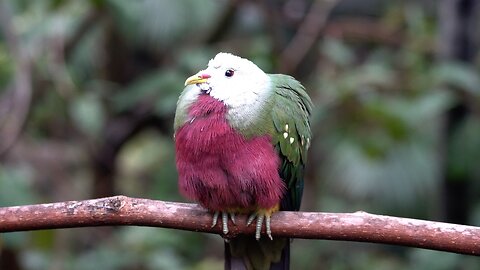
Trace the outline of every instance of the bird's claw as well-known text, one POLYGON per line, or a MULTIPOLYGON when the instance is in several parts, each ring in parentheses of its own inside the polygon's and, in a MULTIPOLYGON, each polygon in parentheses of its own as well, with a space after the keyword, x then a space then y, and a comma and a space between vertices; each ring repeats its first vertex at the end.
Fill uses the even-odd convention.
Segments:
POLYGON ((250 215, 247 221, 247 226, 249 226, 257 217, 255 236, 256 240, 259 240, 261 237, 261 232, 264 219, 265 220, 266 232, 266 233, 270 240, 274 240, 271 234, 271 229, 270 225, 271 221, 271 213, 261 213, 257 212, 250 215))
POLYGON ((233 224, 236 225, 235 216, 235 214, 226 212, 215 211, 213 215, 212 225, 211 226, 212 228, 216 226, 220 213, 221 213, 222 225, 222 230, 223 234, 227 235, 229 231, 228 226, 228 221, 229 215, 233 224))

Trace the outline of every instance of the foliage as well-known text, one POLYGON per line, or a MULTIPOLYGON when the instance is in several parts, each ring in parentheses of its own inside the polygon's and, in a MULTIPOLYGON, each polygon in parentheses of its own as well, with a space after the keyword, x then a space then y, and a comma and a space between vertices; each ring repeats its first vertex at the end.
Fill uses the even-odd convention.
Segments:
MULTIPOLYGON (((111 183, 111 191, 134 196, 183 201, 177 190, 171 123, 177 99, 186 77, 201 69, 217 51, 231 51, 249 58, 268 72, 279 72, 282 50, 295 35, 312 1, 268 1, 264 3, 236 1, 99 0, 81 1, 62 0, 16 1, 5 1, 11 9, 14 29, 19 41, 19 49, 27 53, 32 62, 32 99, 22 134, 0 164, 0 206, 90 198, 98 193, 99 183, 111 183)), ((434 50, 438 38, 440 20, 423 1, 366 1, 360 4, 341 0, 324 27, 324 33, 292 75, 303 82, 316 104, 312 122, 315 136, 310 154, 303 209, 315 211, 365 211, 435 220, 442 219, 446 200, 444 192, 445 181, 468 182, 468 222, 480 226, 480 171, 476 163, 480 158, 480 128, 478 110, 480 82, 477 63, 440 59, 434 50), (446 128, 446 116, 458 103, 467 104, 469 114, 451 131, 446 128), (349 36, 347 27, 365 29, 360 34, 349 36), (360 5, 366 14, 351 14, 351 8, 360 5), (346 33, 343 37, 331 29, 343 26, 346 33), (377 33, 365 28, 373 25, 384 30, 377 33), (369 2, 383 2, 375 9, 369 2)), ((12 253, 22 269, 223 269, 223 243, 219 237, 195 233, 149 228, 93 228, 6 234, 0 236, 0 266, 10 263, 2 254, 12 253)), ((295 240, 292 245, 292 269, 476 269, 480 263, 477 259, 453 254, 378 245, 322 241, 295 240)), ((0 40, 0 129, 11 109, 11 86, 18 61, 11 52, 6 34, 0 40)))

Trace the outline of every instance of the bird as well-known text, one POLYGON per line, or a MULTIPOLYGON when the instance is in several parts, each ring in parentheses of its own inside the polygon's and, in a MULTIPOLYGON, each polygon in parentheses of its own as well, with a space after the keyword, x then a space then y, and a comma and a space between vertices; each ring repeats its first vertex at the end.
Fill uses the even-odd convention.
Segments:
POLYGON ((303 85, 291 76, 282 74, 267 74, 250 60, 228 53, 221 52, 210 60, 206 68, 185 80, 185 87, 178 99, 174 121, 174 137, 179 190, 183 196, 198 203, 213 214, 212 228, 220 218, 223 235, 229 235, 229 221, 236 225, 236 215, 248 214, 247 225, 256 224, 255 236, 240 235, 225 241, 226 269, 288 269, 290 260, 290 240, 286 238, 273 238, 270 226, 271 216, 279 210, 299 211, 304 185, 304 173, 307 160, 307 152, 311 144, 312 135, 310 125, 312 102, 303 85), (263 223, 265 225, 266 237, 261 237, 263 223))

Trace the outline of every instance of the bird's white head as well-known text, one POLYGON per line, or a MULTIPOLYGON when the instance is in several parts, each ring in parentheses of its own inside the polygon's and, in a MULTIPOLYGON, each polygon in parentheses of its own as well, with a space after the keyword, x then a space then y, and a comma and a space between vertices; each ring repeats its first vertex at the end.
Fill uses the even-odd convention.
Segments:
POLYGON ((200 93, 207 94, 221 101, 234 111, 236 111, 249 108, 251 110, 268 96, 270 88, 270 77, 251 61, 234 55, 229 53, 218 53, 214 58, 209 61, 207 68, 190 77, 185 81, 185 85, 197 85, 196 90, 200 93))

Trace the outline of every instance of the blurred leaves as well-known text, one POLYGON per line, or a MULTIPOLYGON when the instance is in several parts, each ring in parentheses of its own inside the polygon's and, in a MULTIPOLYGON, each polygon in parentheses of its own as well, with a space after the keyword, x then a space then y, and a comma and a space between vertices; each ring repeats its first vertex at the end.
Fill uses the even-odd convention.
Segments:
POLYGON ((480 95, 480 78, 478 74, 478 71, 466 65, 461 63, 451 62, 442 63, 432 68, 433 78, 439 85, 447 86, 462 90, 467 92, 472 95, 476 96, 478 98, 480 95))
POLYGON ((345 68, 352 64, 355 59, 355 57, 352 50, 343 43, 336 39, 329 38, 325 38, 322 44, 321 48, 322 54, 335 64, 341 67, 345 68))
POLYGON ((99 136, 105 121, 105 113, 103 110, 103 106, 98 95, 94 93, 86 93, 74 99, 70 107, 72 117, 75 122, 75 125, 82 131, 92 137, 99 136))
POLYGON ((341 190, 356 200, 376 202, 385 211, 400 209, 411 211, 417 208, 421 197, 434 192, 440 178, 440 163, 438 145, 441 133, 440 116, 453 104, 453 95, 448 92, 440 90, 439 86, 444 85, 447 80, 441 82, 437 80, 437 73, 415 74, 405 80, 403 71, 411 65, 424 66, 427 60, 419 58, 414 62, 392 63, 395 52, 381 48, 371 52, 363 63, 350 70, 348 66, 360 61, 354 57, 353 49, 337 40, 327 39, 322 43, 322 54, 335 65, 320 68, 319 92, 322 109, 320 109, 323 126, 319 127, 321 133, 319 137, 324 139, 319 143, 326 154, 326 161, 322 167, 325 174, 325 179, 331 188, 341 190), (408 90, 416 85, 418 80, 424 89, 417 89, 412 93, 408 90), (424 76, 430 76, 429 84, 424 84, 424 76), (398 68, 398 64, 407 66, 398 68))
POLYGON ((123 90, 112 99, 112 103, 115 109, 120 112, 139 104, 144 104, 144 106, 152 106, 155 113, 161 116, 171 115, 174 113, 178 96, 178 89, 182 89, 185 75, 173 70, 160 70, 146 75, 123 90), (153 102, 155 104, 148 104, 153 102))
POLYGON ((33 185, 32 178, 33 178, 32 171, 26 166, 6 166, 0 165, 0 206, 10 206, 31 204, 39 200, 38 199, 33 189, 33 185))
POLYGON ((410 255, 412 260, 411 269, 435 269, 442 270, 453 269, 458 268, 459 262, 463 259, 461 255, 450 253, 443 253, 435 251, 425 250, 419 249, 413 251, 410 255))
POLYGON ((456 180, 464 178, 467 176, 472 176, 479 175, 480 171, 478 164, 480 157, 480 120, 470 117, 465 121, 452 138, 452 142, 449 144, 450 148, 450 154, 448 166, 448 171, 451 175, 452 179, 456 180))
MULTIPOLYGON (((209 59, 219 51, 228 51, 248 57, 266 71, 274 73, 280 65, 281 46, 293 37, 302 18, 290 19, 287 8, 293 1, 271 1, 267 4, 245 1, 92 0, 88 1, 54 0, 10 0, 20 41, 32 57, 34 94, 26 127, 18 145, 0 166, 0 206, 54 201, 58 198, 91 197, 99 183, 111 182, 115 191, 126 195, 167 200, 184 200, 178 193, 173 143, 170 124, 185 78, 204 68, 209 59)), ((480 124, 478 112, 473 113, 459 126, 448 145, 443 145, 445 115, 459 100, 467 100, 473 112, 478 109, 480 83, 478 65, 438 59, 435 50, 438 32, 438 19, 423 1, 376 1, 343 1, 330 17, 333 27, 337 20, 360 17, 358 6, 369 12, 354 25, 341 24, 354 30, 371 25, 386 32, 371 33, 370 28, 349 37, 348 28, 324 33, 294 76, 301 79, 314 100, 315 108, 312 124, 314 131, 307 182, 316 190, 306 193, 305 206, 308 210, 344 211, 365 210, 380 213, 438 220, 443 207, 441 187, 443 165, 453 179, 477 179, 480 175, 477 162, 480 158, 480 124)), ((0 248, 14 248, 24 269, 91 269, 223 269, 223 241, 218 237, 162 229, 127 227, 114 229, 104 235, 92 229, 82 229, 1 235, 0 248)), ((476 269, 479 263, 473 258, 438 252, 354 243, 296 240, 293 244, 292 269, 476 269)), ((3 97, 12 81, 15 64, 2 36, 0 42, 0 113, 8 113, 11 104, 3 97)), ((472 183, 472 223, 480 221, 480 183, 472 183)), ((294 1, 308 9, 311 1, 294 1)))
POLYGON ((119 173, 119 186, 132 196, 143 196, 156 198, 158 197, 167 200, 177 200, 179 198, 176 179, 177 175, 174 162, 174 149, 171 141, 171 137, 163 137, 157 132, 149 130, 138 135, 129 142, 120 153, 118 158, 118 162, 120 166, 119 173))
POLYGON ((116 25, 118 25, 127 38, 135 43, 144 45, 152 49, 158 49, 162 47, 172 45, 173 42, 179 40, 188 40, 188 36, 200 37, 206 34, 208 28, 211 24, 227 1, 215 1, 211 0, 205 1, 188 0, 180 1, 156 0, 142 0, 140 5, 138 2, 126 0, 108 0, 107 2, 113 12, 116 25))
POLYGON ((6 88, 7 85, 10 80, 9 79, 12 75, 14 67, 11 57, 8 53, 6 48, 5 45, 0 43, 0 94, 3 93, 6 88))
MULTIPOLYGON (((38 198, 33 189, 32 172, 27 166, 5 166, 0 163, 0 207, 31 204, 39 201, 38 198)), ((14 248, 19 250, 28 244, 28 237, 27 233, 19 232, 21 233, 13 233, 0 235, 0 253, 3 248, 14 248)))

